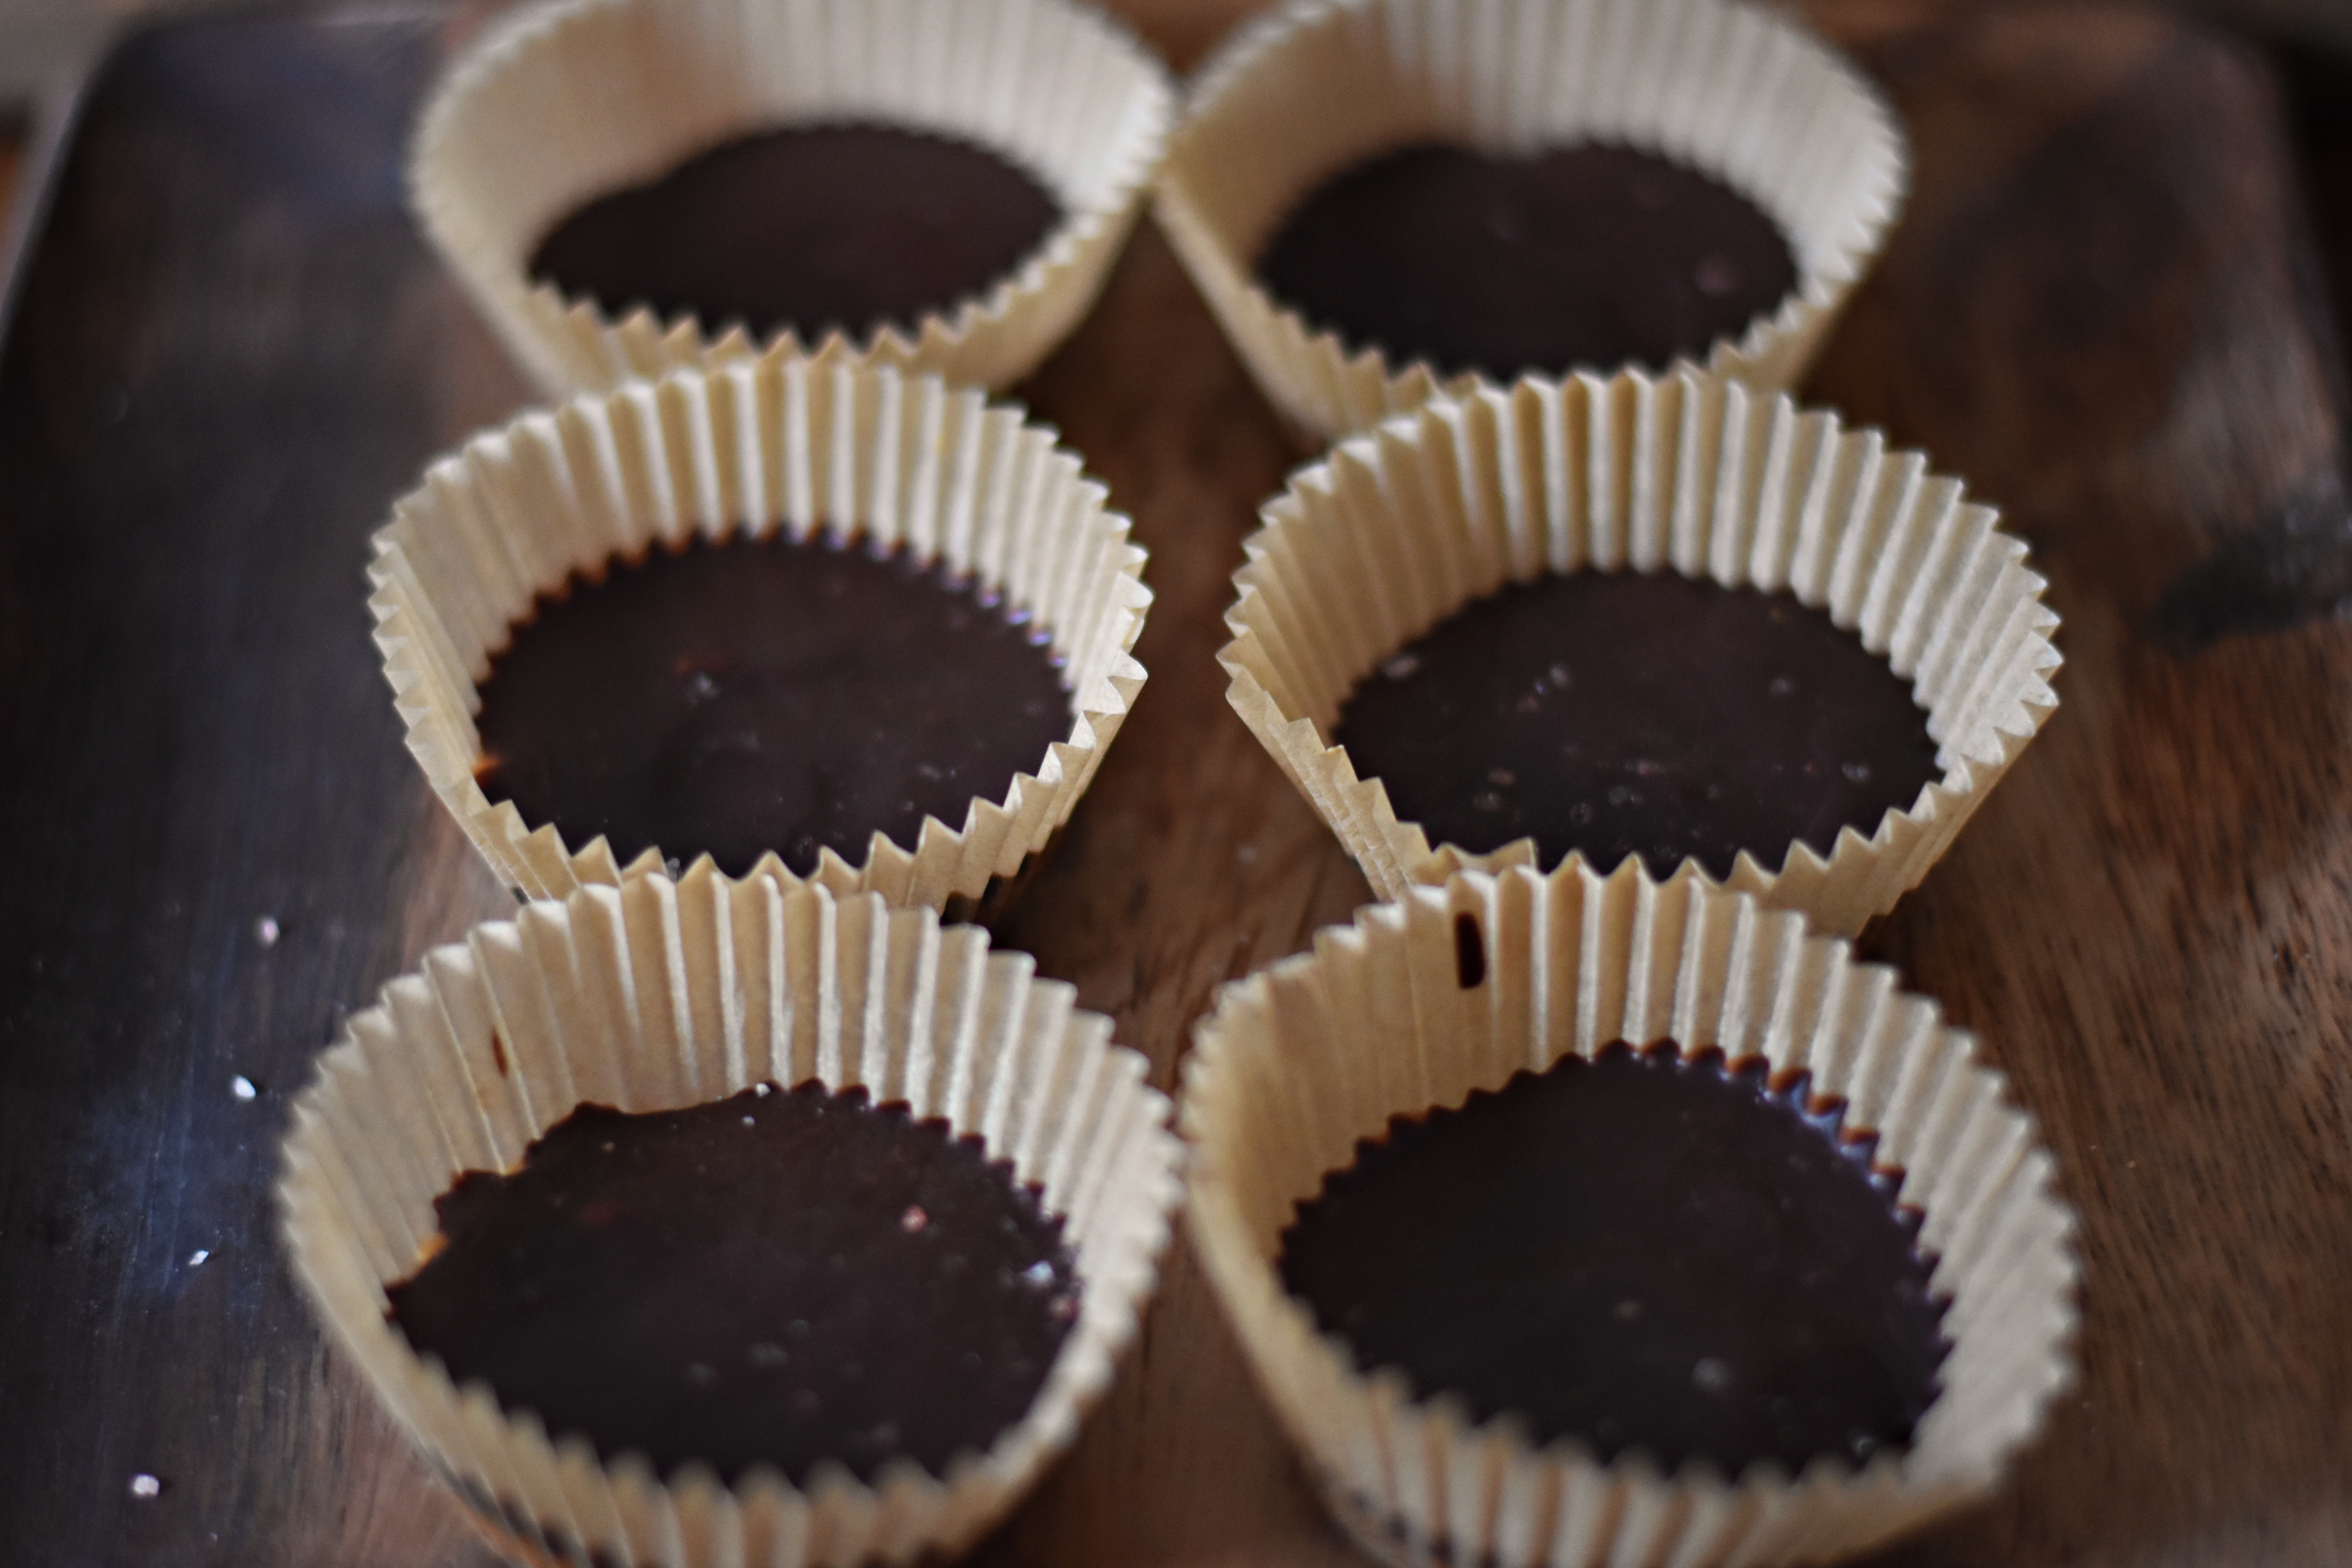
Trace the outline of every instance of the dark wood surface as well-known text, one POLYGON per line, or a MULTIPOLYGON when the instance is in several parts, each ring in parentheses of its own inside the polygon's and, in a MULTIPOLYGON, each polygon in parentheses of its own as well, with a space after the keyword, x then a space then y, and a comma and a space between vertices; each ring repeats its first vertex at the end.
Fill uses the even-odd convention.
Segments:
MULTIPOLYGON (((278 1258, 268 1194, 287 1100, 342 1016, 428 946, 510 906, 435 805, 401 748, 361 607, 364 538, 432 453, 522 403, 526 392, 420 246, 400 206, 398 156, 413 100, 466 19, 383 11, 342 22, 205 20, 150 31, 117 52, 92 95, 0 366, 0 1563, 483 1566, 491 1554, 316 1338, 278 1258)), ((2043 1125, 2085 1224, 2084 1378, 1997 1500, 1884 1556, 1886 1564, 2336 1563, 2352 1558, 2352 637, 2336 617, 2352 578, 2342 477, 2343 375, 2273 71, 2249 45, 2134 13, 2000 14, 1876 0, 1816 8, 1891 90, 1913 129, 1916 190, 1890 254, 1832 342, 1811 391, 1927 448, 2034 541, 2065 623, 2059 714, 1928 883, 1866 941, 1983 1036, 2043 1125)), ((1363 881, 1226 708, 1213 654, 1242 535, 1296 458, 1156 236, 1130 246, 1097 314, 1021 393, 1086 455, 1152 550, 1150 686, 1051 861, 996 932, 1079 987, 1167 1080, 1215 984, 1291 951, 1366 896, 1363 881)), ((1313 1504, 1181 1244, 1143 1339, 1070 1456, 979 1555, 984 1563, 1351 1563, 1313 1504)), ((1174 63, 1188 66, 1245 5, 1141 0, 1124 7, 1174 63)), ((2314 189, 2352 180, 2320 117, 2300 122, 2314 189)))

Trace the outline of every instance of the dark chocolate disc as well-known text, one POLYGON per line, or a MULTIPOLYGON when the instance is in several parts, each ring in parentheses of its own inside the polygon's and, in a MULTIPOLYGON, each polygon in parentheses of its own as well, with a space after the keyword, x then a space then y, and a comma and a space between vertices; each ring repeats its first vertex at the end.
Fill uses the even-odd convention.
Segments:
POLYGON ((1400 819, 1420 823, 1431 840, 1483 854, 1530 835, 1547 868, 1579 848, 1604 872, 1634 853, 1661 879, 1691 856, 1715 878, 1728 878, 1740 848, 1774 871, 1798 839, 1826 856, 1843 826, 1872 836, 1887 810, 1908 808, 1944 771, 1907 683, 1827 616, 1793 598, 1663 573, 1549 574, 1474 602, 1377 667, 1345 701, 1335 732, 1360 777, 1381 779, 1400 819))
POLYGON ((1917 1216, 1894 1202, 1900 1173, 1872 1169, 1873 1141, 1840 1137, 1840 1107, 1809 1107, 1804 1079, 1772 1089, 1759 1058, 1727 1074, 1718 1053, 1686 1059, 1670 1047, 1638 1055, 1620 1042, 1590 1062, 1573 1055, 1453 1109, 1397 1120, 1299 1209, 1282 1243, 1282 1279, 1365 1369, 1400 1367, 1421 1397, 1457 1393, 1480 1421, 1511 1411, 1527 1421, 1535 1444, 1578 1437, 1603 1459, 1639 1448, 1667 1469, 1703 1458, 1733 1477, 1757 1458, 1775 1459, 1792 1474, 1821 1454, 1855 1462, 1906 1444, 1937 1389, 1943 1303, 1929 1294, 1930 1267, 1915 1247, 1917 1216))
POLYGON ((1798 273, 1790 246, 1771 218, 1731 188, 1659 157, 1617 146, 1572 145, 1526 157, 1498 156, 1446 145, 1417 143, 1346 169, 1310 192, 1274 234, 1257 265, 1272 294, 1352 345, 1381 347, 1395 363, 1424 358, 1447 374, 1476 371, 1504 381, 1524 373, 1636 364, 1662 371, 1681 355, 1703 360, 1715 339, 1738 336, 1794 289, 1798 273))
POLYGON ((902 552, 878 558, 865 546, 772 536, 659 551, 538 604, 481 686, 479 783, 491 800, 511 800, 532 827, 552 822, 575 849, 602 834, 624 865, 651 846, 684 865, 708 852, 729 875, 742 875, 768 849, 802 875, 813 870, 823 846, 860 865, 877 830, 911 852, 926 814, 961 830, 974 795, 1001 802, 1019 772, 1034 773, 1074 722, 1055 658, 1039 632, 940 567, 920 568, 902 552))
POLYGON ((709 331, 740 321, 760 340, 789 326, 809 341, 834 328, 858 338, 887 322, 910 331, 927 312, 944 312, 1011 274, 1038 247, 1063 216, 1056 199, 1027 172, 972 143, 905 128, 861 123, 772 128, 721 143, 641 184, 600 195, 562 218, 537 246, 528 270, 570 294, 592 298, 613 317, 646 304, 666 319, 691 313, 709 331))
POLYGON ((584 1434, 604 1458, 639 1451, 662 1473, 699 1459, 730 1482, 763 1462, 801 1486, 827 1458, 870 1481, 886 1460, 903 1456, 940 1476, 955 1454, 984 1448, 1029 1411, 1076 1317, 1079 1289, 1060 1227, 1003 1162, 990 1163, 977 1137, 953 1138, 943 1121, 913 1121, 905 1104, 873 1108, 861 1089, 835 1094, 813 1081, 787 1093, 762 1088, 683 1110, 634 1115, 583 1105, 532 1145, 516 1173, 469 1173, 436 1202, 442 1243, 413 1278, 390 1289, 391 1316, 419 1352, 439 1356, 456 1381, 484 1380, 506 1408, 536 1411, 552 1436, 584 1434))

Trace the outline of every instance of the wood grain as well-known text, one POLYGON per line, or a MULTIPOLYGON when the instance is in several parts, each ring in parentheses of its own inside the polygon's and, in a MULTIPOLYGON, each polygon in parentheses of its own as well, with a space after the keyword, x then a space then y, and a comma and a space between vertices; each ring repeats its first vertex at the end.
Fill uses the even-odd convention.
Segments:
POLYGON ((438 279, 402 214, 396 155, 414 96, 437 58, 428 27, 215 21, 151 32, 119 53, 92 96, 0 364, 0 814, 10 860, 0 883, 0 1562, 30 1564, 461 1561, 472 1534, 323 1349, 280 1261, 269 1193, 287 1101, 342 1015, 412 961, 419 946, 510 904, 415 780, 378 676, 362 598, 365 538, 429 452, 517 402, 522 390, 438 279), (161 1479, 152 1501, 131 1494, 134 1473, 161 1479))
POLYGON ((2341 1461, 2352 1434, 2352 1205, 2347 1205, 2352 858, 2345 810, 2352 641, 2336 617, 2348 557, 2339 369, 2267 69, 2245 47, 2122 11, 1925 23, 1866 39, 1862 57, 1895 91, 1919 151, 1915 200, 1883 268, 1845 323, 1813 389, 1966 475, 2034 544, 2064 621, 2061 716, 1916 900, 1898 910, 1873 945, 1985 1038, 2043 1125, 2085 1224, 2084 1381, 1997 1506, 1890 1559, 1906 1562, 2342 1562, 2352 1553, 2352 1506, 2341 1461))
MULTIPOLYGON (((94 95, 0 366, 0 811, 14 858, 0 885, 0 1562, 483 1566, 492 1554, 319 1342, 277 1258, 268 1196, 285 1100, 341 1016, 429 946, 507 907, 402 754, 360 607, 363 540, 430 454, 521 403, 524 390, 414 237, 395 180, 409 103, 479 5, 408 16, 167 24, 119 53, 94 95)), ((1881 1558, 1887 1564, 2325 1563, 2352 1559, 2352 836, 2343 731, 2352 695, 2338 354, 2268 66, 2226 37, 2133 12, 1978 13, 1946 5, 1825 0, 1815 11, 1888 86, 1913 129, 1917 185, 1892 250, 1833 341, 1812 390, 1958 470, 2034 542, 2065 623, 2061 712, 1928 883, 1867 941, 1984 1037, 2044 1126, 2085 1222, 2084 1381, 1996 1500, 1881 1558)), ((1190 1026, 1220 984, 1293 950, 1368 895, 1360 878, 1223 704, 1220 620, 1254 510, 1297 458, 1159 238, 1140 232, 1091 320, 1019 394, 1085 454, 1152 552, 1148 689, 1059 847, 995 933, 1075 984, 1171 1082, 1190 1026)), ((1139 1345, 1071 1454, 978 1554, 986 1564, 1346 1564, 1181 1245, 1139 1345)), ((1248 5, 1134 0, 1121 8, 1181 68, 1248 5)))

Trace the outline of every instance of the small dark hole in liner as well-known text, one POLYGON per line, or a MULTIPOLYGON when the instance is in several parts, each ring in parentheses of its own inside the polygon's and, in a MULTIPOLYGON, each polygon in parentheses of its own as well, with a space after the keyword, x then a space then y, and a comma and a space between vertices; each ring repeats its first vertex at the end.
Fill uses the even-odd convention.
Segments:
POLYGON ((1482 934, 1476 918, 1469 912, 1456 914, 1454 927, 1458 983, 1463 990, 1475 989, 1484 982, 1486 966, 1482 934))

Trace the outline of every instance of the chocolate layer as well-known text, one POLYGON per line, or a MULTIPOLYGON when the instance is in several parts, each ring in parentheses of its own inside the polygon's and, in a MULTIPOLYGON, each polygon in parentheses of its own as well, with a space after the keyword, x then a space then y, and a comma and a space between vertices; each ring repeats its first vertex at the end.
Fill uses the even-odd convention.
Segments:
POLYGON ((984 1447, 1029 1410, 1076 1314, 1078 1284, 1056 1220, 972 1137, 953 1139, 944 1121, 913 1121, 905 1104, 871 1108, 862 1089, 835 1094, 814 1081, 784 1094, 763 1087, 684 1110, 635 1115, 584 1105, 548 1131, 514 1174, 467 1173, 436 1203, 443 1245, 411 1279, 390 1289, 392 1317, 420 1352, 440 1356, 456 1380, 484 1379, 506 1408, 536 1410, 553 1434, 583 1433, 606 1459, 630 1449, 646 1454, 661 1475, 693 1458, 731 1481, 763 1461, 799 1485, 828 1457, 870 1481, 887 1458, 905 1455, 938 1476, 956 1453, 984 1447))
POLYGON ((1549 574, 1474 602, 1377 667, 1345 701, 1335 732, 1360 777, 1381 777, 1401 818, 1423 824, 1431 840, 1484 853, 1532 835, 1547 868, 1578 847, 1604 871, 1635 853, 1661 878, 1690 856, 1716 878, 1727 878, 1740 848, 1777 871, 1794 840, 1828 854, 1844 825, 1870 837, 1887 810, 1907 808, 1943 771, 1910 688, 1852 634, 1788 595, 1732 588, 1663 572, 1549 574))
POLYGON ((856 123, 769 129, 722 143, 641 184, 601 195, 564 216, 540 242, 528 270, 570 294, 593 298, 611 316, 647 304, 666 319, 691 312, 710 331, 740 321, 760 339, 789 326, 809 340, 835 328, 858 338, 887 322, 909 330, 928 312, 943 311, 1014 271, 1062 218, 1058 201, 1029 174, 975 144, 900 127, 856 123))
POLYGON ((479 783, 491 800, 511 799, 531 826, 553 822, 575 848, 603 833, 624 865, 652 845, 684 864, 706 851, 730 874, 741 875, 769 848, 805 875, 824 846, 861 865, 875 831, 912 851, 926 814, 961 829, 973 795, 1002 801, 1017 772, 1039 769, 1052 742, 1068 740, 1073 716, 1055 658, 1040 632, 943 571, 854 546, 772 536, 659 551, 537 605, 481 688, 479 783))
POLYGON ((1605 1459, 1638 1447, 1668 1469, 1703 1457, 1731 1475, 1766 1457, 1794 1472, 1818 1454, 1858 1461, 1907 1441, 1937 1391, 1942 1304, 1928 1293, 1929 1266, 1914 1246, 1918 1215, 1895 1205, 1900 1173, 1871 1167, 1874 1140, 1841 1138, 1842 1106, 1809 1107, 1805 1078, 1771 1089, 1760 1058, 1727 1073, 1717 1052, 1686 1059, 1670 1047, 1638 1055, 1620 1041, 1590 1062, 1573 1056, 1452 1109, 1392 1121, 1385 1140, 1359 1143, 1355 1164, 1330 1175, 1283 1237, 1283 1280, 1364 1368, 1401 1367, 1420 1396, 1458 1393, 1480 1421, 1510 1410, 1528 1421, 1535 1444, 1578 1437, 1605 1459))
POLYGON ((1267 289, 1318 327, 1336 331, 1349 344, 1381 347, 1395 363, 1424 358, 1448 374, 1476 371, 1505 381, 1519 374, 1634 363, 1663 371, 1679 355, 1703 359, 1716 338, 1738 335, 1795 288, 1796 268, 1790 246, 1769 216, 1730 188, 1658 157, 1621 147, 1580 144, 1513 158, 1438 144, 1415 144, 1349 168, 1311 191, 1272 237, 1257 265, 1267 289))

